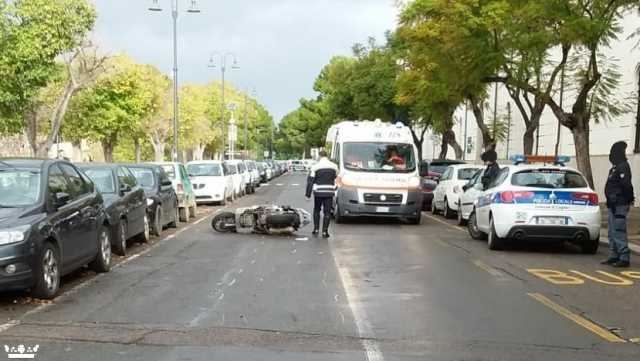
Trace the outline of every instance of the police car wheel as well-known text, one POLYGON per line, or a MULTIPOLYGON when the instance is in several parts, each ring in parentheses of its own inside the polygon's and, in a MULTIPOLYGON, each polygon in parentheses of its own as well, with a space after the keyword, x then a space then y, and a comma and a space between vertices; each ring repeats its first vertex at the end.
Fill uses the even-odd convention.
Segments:
POLYGON ((491 217, 490 224, 490 231, 488 237, 488 245, 490 250, 502 250, 504 247, 504 239, 497 236, 493 219, 491 217))
POLYGON ((476 214, 474 209, 470 215, 467 224, 468 231, 471 237, 475 240, 481 240, 485 239, 485 234, 480 231, 477 226, 476 214))
POLYGON ((600 241, 599 238, 595 240, 588 239, 585 241, 580 245, 581 251, 584 254, 596 254, 598 250, 600 241))

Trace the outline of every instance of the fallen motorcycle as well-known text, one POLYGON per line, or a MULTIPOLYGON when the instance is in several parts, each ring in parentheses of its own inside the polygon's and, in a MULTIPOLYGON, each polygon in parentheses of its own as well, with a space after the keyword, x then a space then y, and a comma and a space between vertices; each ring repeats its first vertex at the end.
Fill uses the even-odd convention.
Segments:
POLYGON ((233 232, 242 233, 275 234, 290 234, 305 226, 311 222, 311 215, 304 209, 287 206, 269 205, 259 205, 257 206, 239 208, 234 211, 222 211, 218 213, 213 217, 211 225, 216 232, 227 233, 233 232))

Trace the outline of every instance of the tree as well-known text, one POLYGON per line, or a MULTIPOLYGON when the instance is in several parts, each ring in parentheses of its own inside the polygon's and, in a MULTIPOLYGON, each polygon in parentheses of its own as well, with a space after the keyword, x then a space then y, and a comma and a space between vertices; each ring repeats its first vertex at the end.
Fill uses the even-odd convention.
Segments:
MULTIPOLYGON (((106 162, 113 162, 113 150, 121 137, 138 131, 141 121, 157 110, 160 97, 157 92, 162 90, 156 85, 163 81, 153 82, 149 77, 150 67, 134 64, 128 57, 121 55, 109 59, 106 71, 96 81, 92 86, 82 91, 74 101, 74 109, 69 116, 67 127, 67 133, 72 138, 86 138, 101 142, 106 162)), ((160 73, 156 71, 158 77, 162 79, 160 73)))
POLYGON ((217 118, 211 115, 208 111, 210 107, 219 110, 220 97, 218 96, 217 87, 215 88, 197 85, 185 85, 180 90, 180 97, 181 101, 180 105, 181 123, 180 127, 181 141, 184 148, 192 148, 194 160, 203 160, 203 155, 207 145, 214 142, 216 135, 213 125, 213 119, 217 118))
MULTIPOLYGON (((78 56, 76 49, 82 44, 86 35, 94 26, 96 15, 94 7, 87 0, 17 0, 3 1, 0 7, 0 28, 2 32, 0 36, 0 98, 0 116, 3 120, 2 131, 9 133, 19 133, 27 126, 27 121, 32 122, 34 114, 39 112, 43 89, 60 78, 60 64, 56 61, 64 54, 73 53, 66 61, 67 69, 78 56)), ((57 103, 56 108, 53 112, 53 120, 62 118, 68 100, 77 90, 70 76, 69 81, 57 103)), ((56 139, 59 124, 52 124, 51 131, 45 145, 50 144, 50 139, 56 139)), ((38 153, 43 153, 41 149, 36 149, 38 153)), ((35 143, 31 141, 33 149, 35 143)))

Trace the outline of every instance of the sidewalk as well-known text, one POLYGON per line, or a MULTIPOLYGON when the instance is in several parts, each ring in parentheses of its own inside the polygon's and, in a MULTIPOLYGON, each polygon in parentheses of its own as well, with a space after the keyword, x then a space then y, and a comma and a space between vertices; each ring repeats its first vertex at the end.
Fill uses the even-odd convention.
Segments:
MULTIPOLYGON (((629 248, 636 253, 640 254, 640 207, 631 207, 629 214, 628 228, 629 248)), ((601 205, 601 213, 602 217, 601 224, 601 241, 608 244, 608 210, 605 205, 601 205)))

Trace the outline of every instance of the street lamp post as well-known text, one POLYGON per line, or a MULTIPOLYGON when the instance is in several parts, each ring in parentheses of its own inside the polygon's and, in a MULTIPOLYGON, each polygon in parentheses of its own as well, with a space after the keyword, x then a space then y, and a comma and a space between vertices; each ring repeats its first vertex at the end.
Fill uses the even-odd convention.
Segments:
POLYGON ((212 68, 216 68, 215 61, 216 57, 218 57, 220 61, 221 77, 221 113, 222 133, 222 160, 226 159, 225 158, 225 153, 226 149, 225 138, 226 134, 225 129, 225 114, 226 110, 225 99, 225 76, 227 64, 227 58, 230 57, 233 59, 233 63, 231 69, 235 70, 239 68, 235 54, 230 52, 226 53, 221 53, 215 52, 211 54, 208 67, 212 68))
MULTIPOLYGON (((179 87, 178 84, 178 60, 177 37, 177 22, 179 13, 178 8, 179 0, 172 0, 173 39, 173 84, 174 88, 173 95, 173 130, 174 144, 172 152, 172 161, 178 161, 179 156, 179 137, 178 133, 179 125, 179 114, 178 107, 179 103, 178 92, 179 87)), ((189 13, 201 13, 197 5, 197 0, 190 0, 190 8, 186 11, 189 13)), ((159 4, 159 0, 152 0, 152 4, 149 8, 150 11, 158 12, 163 10, 162 9, 159 4)))

